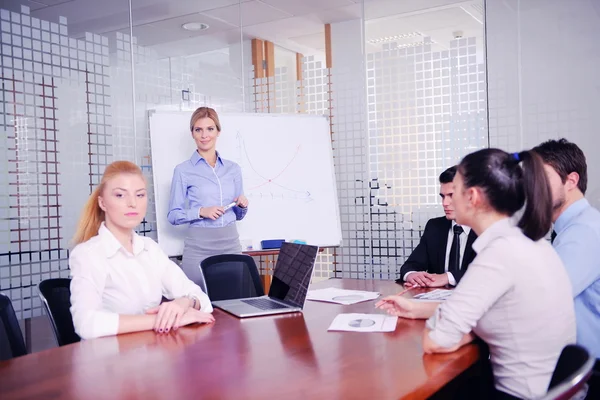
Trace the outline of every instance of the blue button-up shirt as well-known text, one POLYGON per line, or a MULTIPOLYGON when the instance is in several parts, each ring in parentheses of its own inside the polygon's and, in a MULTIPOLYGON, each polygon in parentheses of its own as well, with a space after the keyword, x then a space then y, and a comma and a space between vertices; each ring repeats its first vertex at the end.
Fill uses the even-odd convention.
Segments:
POLYGON ((577 342, 590 350, 595 358, 600 358, 600 212, 591 206, 586 199, 581 199, 569 206, 560 216, 555 223, 554 228, 556 235, 553 245, 564 263, 572 285, 574 298, 577 327, 577 342))
POLYGON ((199 217, 200 207, 226 206, 243 193, 242 173, 239 165, 231 161, 222 159, 217 152, 217 161, 213 169, 206 161, 195 150, 190 159, 176 166, 172 181, 168 217, 169 222, 174 225, 187 224, 198 227, 220 227, 228 225, 244 218, 248 209, 235 206, 227 210, 221 217, 216 220, 199 217))

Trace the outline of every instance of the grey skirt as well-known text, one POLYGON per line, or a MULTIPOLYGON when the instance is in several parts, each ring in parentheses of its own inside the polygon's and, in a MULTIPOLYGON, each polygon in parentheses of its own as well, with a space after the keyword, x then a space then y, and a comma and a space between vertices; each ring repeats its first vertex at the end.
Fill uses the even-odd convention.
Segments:
POLYGON ((188 278, 205 290, 203 283, 202 274, 200 268, 200 263, 205 259, 211 256, 225 254, 241 254, 241 246, 235 222, 224 227, 210 228, 190 226, 184 241, 184 247, 181 267, 188 278))

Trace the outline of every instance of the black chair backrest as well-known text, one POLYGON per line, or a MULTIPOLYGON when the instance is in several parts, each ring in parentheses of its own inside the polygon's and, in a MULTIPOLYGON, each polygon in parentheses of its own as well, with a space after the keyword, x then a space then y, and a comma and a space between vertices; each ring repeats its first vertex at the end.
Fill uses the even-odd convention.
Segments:
POLYGON ((70 310, 71 305, 70 298, 70 285, 71 279, 65 278, 57 278, 41 281, 38 287, 40 295, 53 329, 58 345, 61 346, 81 341, 80 338, 75 332, 72 317, 70 310))
POLYGON ((548 392, 543 398, 543 400, 556 400, 569 399, 575 394, 581 390, 591 375, 595 360, 588 352, 585 348, 577 345, 567 345, 562 351, 550 381, 548 392))
POLYGON ((263 296, 264 292, 256 265, 252 257, 238 254, 227 254, 208 257, 201 262, 201 267, 204 278, 207 294, 212 301, 225 300, 243 298, 263 296))
POLYGON ((24 340, 12 303, 8 297, 0 293, 0 361, 10 359, 27 354, 26 346, 24 340))

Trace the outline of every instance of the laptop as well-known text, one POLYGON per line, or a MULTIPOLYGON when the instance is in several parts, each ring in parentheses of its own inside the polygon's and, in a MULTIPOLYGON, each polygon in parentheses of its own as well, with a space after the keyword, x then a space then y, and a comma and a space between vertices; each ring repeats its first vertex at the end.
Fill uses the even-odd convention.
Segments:
POLYGON ((315 246, 284 242, 281 246, 268 296, 240 299, 213 301, 213 306, 241 318, 294 312, 301 311, 304 306, 319 247, 315 246))

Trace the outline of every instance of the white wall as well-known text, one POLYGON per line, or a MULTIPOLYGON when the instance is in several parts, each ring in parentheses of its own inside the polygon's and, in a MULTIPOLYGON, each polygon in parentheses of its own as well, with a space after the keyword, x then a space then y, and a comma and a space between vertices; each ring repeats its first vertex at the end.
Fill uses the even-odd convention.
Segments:
POLYGON ((600 4, 597 0, 521 0, 508 2, 500 1, 487 1, 487 39, 490 133, 491 145, 512 151, 530 148, 548 139, 565 137, 579 145, 586 155, 588 166, 588 190, 587 197, 596 207, 600 206, 600 159, 595 154, 600 145, 599 133, 600 119, 600 80, 598 73, 600 66, 600 4))

